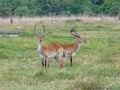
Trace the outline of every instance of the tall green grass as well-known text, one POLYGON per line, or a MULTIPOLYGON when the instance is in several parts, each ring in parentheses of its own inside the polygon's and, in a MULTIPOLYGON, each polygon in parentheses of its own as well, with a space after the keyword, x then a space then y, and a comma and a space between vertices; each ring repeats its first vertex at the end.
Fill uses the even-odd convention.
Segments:
MULTIPOLYGON (((65 44, 68 43, 72 43, 75 39, 69 32, 71 31, 70 30, 73 26, 77 26, 77 32, 84 38, 86 42, 82 44, 80 48, 76 54, 73 59, 73 66, 71 67, 69 63, 69 59, 67 58, 63 58, 65 65, 64 69, 60 69, 58 64, 55 60, 51 60, 50 62, 50 66, 47 70, 47 71, 42 67, 41 62, 39 56, 37 52, 37 39, 34 34, 33 29, 34 24, 20 24, 19 26, 7 24, 3 25, 1 29, 6 31, 9 30, 9 32, 14 30, 18 31, 19 29, 20 33, 18 37, 0 37, 0 90, 119 90, 120 88, 120 24, 116 24, 107 22, 87 22, 79 20, 70 20, 72 21, 68 21, 56 23, 45 23, 45 24, 47 31, 47 37, 44 38, 43 44, 46 45, 50 43, 51 42, 57 42, 65 44), (3 28, 6 27, 7 25, 7 28, 3 28)), ((42 22, 37 28, 38 32, 41 33, 43 32, 42 27, 41 28, 42 22)))

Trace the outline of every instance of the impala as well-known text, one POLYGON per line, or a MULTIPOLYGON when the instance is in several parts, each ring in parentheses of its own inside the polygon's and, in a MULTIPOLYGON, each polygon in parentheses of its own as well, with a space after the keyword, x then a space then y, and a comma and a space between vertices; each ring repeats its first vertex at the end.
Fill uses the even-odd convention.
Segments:
POLYGON ((46 68, 47 66, 48 68, 49 60, 47 59, 54 59, 59 63, 61 68, 63 68, 64 64, 62 60, 61 61, 61 56, 63 56, 64 51, 63 47, 58 44, 53 42, 46 46, 44 46, 42 45, 43 39, 46 35, 46 30, 44 25, 43 24, 44 34, 41 34, 41 35, 36 32, 36 29, 37 23, 34 27, 34 32, 36 36, 38 39, 38 52, 40 56, 42 64, 42 66, 46 68))
POLYGON ((63 47, 65 51, 65 57, 69 57, 70 61, 70 65, 72 66, 72 59, 78 49, 79 49, 80 45, 83 41, 83 40, 80 35, 81 34, 78 34, 75 30, 75 28, 72 28, 71 33, 72 35, 76 37, 76 41, 75 39, 74 43, 70 44, 58 44, 63 47))

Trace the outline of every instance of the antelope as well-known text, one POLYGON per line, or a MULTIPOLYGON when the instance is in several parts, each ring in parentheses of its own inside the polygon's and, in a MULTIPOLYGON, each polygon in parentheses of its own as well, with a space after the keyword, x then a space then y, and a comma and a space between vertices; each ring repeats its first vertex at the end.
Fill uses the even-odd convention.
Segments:
POLYGON ((74 29, 73 27, 70 33, 77 38, 76 39, 72 44, 58 44, 63 47, 65 51, 65 57, 68 57, 70 60, 70 64, 72 67, 72 59, 78 49, 79 49, 80 45, 83 41, 83 40, 80 35, 81 34, 79 34, 75 31, 75 27, 74 29))
POLYGON ((45 26, 43 24, 44 33, 42 34, 41 35, 36 32, 36 29, 37 23, 34 27, 34 31, 36 38, 37 36, 38 42, 38 52, 41 59, 42 65, 42 66, 46 68, 47 66, 48 68, 49 60, 47 59, 54 59, 59 63, 61 68, 63 68, 64 64, 62 60, 61 61, 61 56, 63 56, 64 49, 63 48, 63 47, 56 43, 52 42, 48 45, 47 46, 43 46, 42 44, 43 42, 43 38, 47 35, 46 32, 45 26))

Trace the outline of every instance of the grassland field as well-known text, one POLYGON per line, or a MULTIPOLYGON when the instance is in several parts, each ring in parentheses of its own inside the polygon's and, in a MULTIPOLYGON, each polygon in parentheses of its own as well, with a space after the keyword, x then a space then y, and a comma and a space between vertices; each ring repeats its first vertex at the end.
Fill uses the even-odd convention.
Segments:
POLYGON ((0 19, 0 32, 19 32, 19 36, 15 37, 7 37, 1 36, 0 39, 0 90, 120 90, 120 21, 115 19, 102 19, 98 20, 94 18, 90 18, 88 17, 85 19, 81 18, 73 19, 69 18, 64 20, 59 21, 60 18, 55 18, 54 20, 50 19, 49 18, 47 22, 47 19, 42 19, 42 21, 32 18, 30 22, 27 18, 23 21, 22 20, 16 21, 15 21, 13 17, 13 24, 10 24, 8 19, 0 19), (64 44, 70 43, 74 42, 75 38, 70 33, 71 28, 75 26, 76 26, 76 31, 83 37, 86 42, 81 44, 81 46, 74 57, 73 58, 73 65, 71 68, 68 58, 63 58, 64 65, 64 69, 60 69, 59 64, 54 60, 50 60, 50 66, 47 70, 47 71, 42 67, 40 58, 39 57, 37 50, 37 39, 34 34, 33 28, 36 23, 38 23, 39 21, 40 23, 37 28, 38 33, 43 33, 42 25, 44 24, 46 27, 47 33, 47 37, 44 38, 43 45, 47 45, 52 42, 58 42, 64 44))

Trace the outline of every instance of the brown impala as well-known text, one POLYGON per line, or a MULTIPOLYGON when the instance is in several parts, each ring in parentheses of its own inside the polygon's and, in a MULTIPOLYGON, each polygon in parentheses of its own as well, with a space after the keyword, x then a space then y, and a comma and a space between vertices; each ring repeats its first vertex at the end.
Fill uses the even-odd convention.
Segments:
POLYGON ((70 65, 72 66, 72 57, 73 57, 80 46, 80 45, 83 41, 83 40, 79 34, 75 31, 75 28, 72 28, 71 33, 72 35, 76 37, 76 41, 75 39, 74 43, 70 44, 58 44, 63 47, 65 51, 65 57, 69 57, 70 61, 70 65))
POLYGON ((44 34, 38 35, 40 34, 36 33, 36 26, 38 25, 35 25, 34 28, 34 32, 38 39, 38 52, 40 56, 42 64, 42 66, 46 67, 44 68, 48 67, 49 61, 48 59, 51 58, 55 59, 60 65, 61 68, 63 68, 64 64, 62 60, 61 61, 61 56, 63 56, 64 52, 64 51, 63 47, 56 43, 53 43, 53 42, 46 46, 43 46, 42 43, 43 38, 46 36, 46 30, 44 25, 43 24, 44 34))

